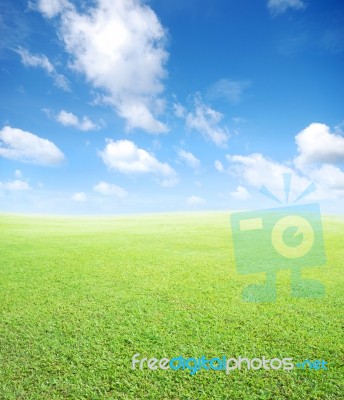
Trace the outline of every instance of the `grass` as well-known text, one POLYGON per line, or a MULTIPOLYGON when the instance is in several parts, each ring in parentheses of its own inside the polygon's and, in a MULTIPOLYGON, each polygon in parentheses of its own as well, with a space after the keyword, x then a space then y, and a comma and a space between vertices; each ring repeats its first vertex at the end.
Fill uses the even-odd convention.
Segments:
POLYGON ((344 221, 334 217, 324 219, 324 229, 328 263, 326 267, 312 268, 305 271, 305 275, 321 280, 327 287, 324 299, 312 300, 291 298, 289 289, 290 279, 288 271, 278 272, 278 300, 273 303, 246 303, 241 300, 242 288, 256 279, 253 275, 238 275, 235 270, 228 213, 200 213, 102 218, 71 218, 0 216, 0 399, 9 399, 215 399, 343 399, 343 297, 344 221), (323 359, 329 363, 328 371, 295 369, 289 372, 281 370, 235 371, 227 375, 222 371, 202 371, 193 376, 187 371, 167 371, 131 370, 131 358, 137 352, 143 357, 213 357, 225 355, 229 357, 291 357, 296 361, 307 359, 323 359))

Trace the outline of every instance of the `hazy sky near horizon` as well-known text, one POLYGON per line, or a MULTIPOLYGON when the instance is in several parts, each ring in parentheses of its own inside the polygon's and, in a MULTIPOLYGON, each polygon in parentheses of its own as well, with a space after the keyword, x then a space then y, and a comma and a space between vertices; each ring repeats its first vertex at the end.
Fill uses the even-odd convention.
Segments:
POLYGON ((337 0, 94 0, 3 0, 0 5, 0 212, 67 214, 92 214, 268 208, 278 205, 258 192, 264 184, 284 203, 282 173, 292 173, 291 202, 313 182, 318 189, 302 202, 320 202, 324 212, 344 213, 344 2, 337 0))

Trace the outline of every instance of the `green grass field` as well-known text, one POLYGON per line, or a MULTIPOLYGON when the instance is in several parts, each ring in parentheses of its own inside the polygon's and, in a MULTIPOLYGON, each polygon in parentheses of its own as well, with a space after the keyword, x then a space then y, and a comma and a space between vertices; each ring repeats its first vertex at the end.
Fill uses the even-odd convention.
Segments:
POLYGON ((324 299, 312 300, 290 298, 290 274, 286 270, 278 274, 278 300, 273 303, 245 303, 240 299, 243 286, 255 282, 256 276, 236 274, 228 213, 198 213, 92 218, 67 218, 0 216, 0 312, 0 399, 243 399, 343 399, 343 300, 344 220, 333 217, 324 218, 325 239, 328 262, 326 267, 311 268, 304 271, 305 276, 321 280, 327 286, 324 299), (329 370, 256 371, 236 370, 227 375, 224 371, 201 371, 192 376, 187 370, 131 370, 131 359, 136 352, 143 357, 213 357, 225 355, 229 357, 291 357, 298 361, 306 359, 323 359, 328 362, 329 370))

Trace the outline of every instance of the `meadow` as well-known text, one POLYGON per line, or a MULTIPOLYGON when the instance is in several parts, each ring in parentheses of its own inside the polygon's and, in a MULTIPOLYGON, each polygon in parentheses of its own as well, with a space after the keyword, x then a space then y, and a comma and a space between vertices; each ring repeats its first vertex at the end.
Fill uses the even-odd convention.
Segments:
POLYGON ((101 399, 289 399, 343 399, 343 311, 344 219, 337 217, 324 217, 324 230, 327 258, 327 266, 305 269, 304 275, 322 281, 326 287, 325 297, 320 299, 297 299, 290 296, 290 271, 278 272, 278 295, 276 303, 250 303, 242 301, 241 294, 244 287, 257 279, 264 282, 264 275, 240 275, 236 272, 232 244, 228 212, 200 213, 120 216, 116 217, 66 217, 0 216, 0 399, 8 400, 101 399), (298 361, 306 359, 322 359, 328 362, 328 370, 295 369, 289 372, 281 370, 236 370, 227 375, 224 371, 200 371, 193 376, 186 370, 131 370, 132 356, 137 353, 144 357, 214 357, 226 355, 230 357, 290 357, 298 361))

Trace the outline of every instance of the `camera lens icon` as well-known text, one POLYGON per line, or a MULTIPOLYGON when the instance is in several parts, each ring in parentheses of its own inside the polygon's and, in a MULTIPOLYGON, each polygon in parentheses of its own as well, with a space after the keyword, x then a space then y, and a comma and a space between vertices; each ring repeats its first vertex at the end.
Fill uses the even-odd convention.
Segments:
POLYGON ((274 225, 271 234, 271 242, 276 251, 282 256, 288 259, 296 259, 305 256, 310 251, 313 246, 315 237, 312 225, 304 218, 298 215, 290 215, 282 218, 274 225))

